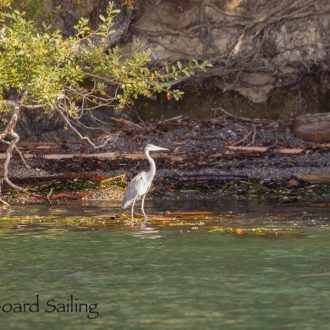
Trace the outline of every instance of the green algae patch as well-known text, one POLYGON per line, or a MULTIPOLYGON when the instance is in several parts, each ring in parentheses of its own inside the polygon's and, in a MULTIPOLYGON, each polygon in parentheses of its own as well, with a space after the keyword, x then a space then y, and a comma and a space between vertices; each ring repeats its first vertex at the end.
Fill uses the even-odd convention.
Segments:
POLYGON ((138 231, 147 227, 157 229, 184 232, 198 231, 213 234, 229 235, 234 237, 251 238, 255 237, 276 239, 305 237, 303 229, 284 228, 278 227, 274 228, 260 227, 249 227, 220 225, 216 225, 217 222, 223 220, 215 218, 209 221, 203 221, 199 220, 193 221, 189 217, 188 219, 182 218, 178 219, 159 215, 151 216, 147 223, 142 217, 138 217, 131 221, 130 217, 124 214, 114 214, 109 216, 70 216, 66 217, 60 216, 32 216, 10 217, 2 217, 0 220, 0 231, 5 232, 9 230, 33 230, 44 229, 52 230, 55 228, 59 229, 76 230, 82 229, 87 230, 98 230, 115 229, 127 231, 138 231))
POLYGON ((69 180, 51 180, 47 182, 28 186, 24 187, 29 191, 37 193, 49 194, 50 192, 54 193, 71 192, 79 192, 92 191, 111 188, 113 189, 124 190, 127 183, 125 175, 121 175, 114 177, 106 178, 102 176, 99 176, 93 180, 83 180, 79 179, 69 180))
POLYGON ((236 236, 253 237, 275 238, 296 237, 301 237, 305 234, 300 230, 289 228, 269 228, 265 227, 247 228, 236 227, 218 226, 213 226, 209 228, 208 232, 213 233, 232 234, 236 236))
POLYGON ((24 188, 28 193, 25 194, 6 186, 2 193, 10 203, 28 203, 43 202, 47 201, 52 204, 52 201, 64 199, 69 200, 91 200, 95 199, 118 200, 122 198, 127 182, 125 174, 109 178, 99 175, 95 175, 90 179, 83 179, 79 178, 67 179, 65 175, 59 179, 50 179, 46 181, 38 182, 31 184, 25 184, 24 188), (34 196, 30 196, 29 193, 38 194, 40 198, 34 196))
MULTIPOLYGON (((305 202, 311 203, 315 202, 322 203, 327 207, 329 205, 330 193, 330 184, 314 184, 312 185, 297 181, 297 185, 290 187, 287 180, 279 182, 270 180, 227 180, 220 182, 204 182, 200 185, 197 181, 183 183, 178 180, 174 182, 169 178, 161 181, 161 185, 155 185, 154 190, 150 192, 150 196, 168 199, 174 199, 191 198, 191 192, 194 192, 194 198, 215 200, 214 199, 230 197, 256 200, 277 200, 284 203, 305 202)), ((24 203, 49 202, 56 200, 105 200, 118 201, 122 200, 128 182, 124 174, 109 178, 93 173, 68 173, 78 178, 66 179, 66 174, 58 176, 61 179, 43 178, 34 178, 33 182, 19 182, 28 192, 41 195, 44 198, 37 198, 14 190, 5 185, 3 193, 7 202, 20 204, 24 203), (90 175, 92 179, 82 179, 82 177, 90 175)), ((197 214, 190 214, 193 219, 197 217, 207 219, 215 215, 212 211, 202 211, 197 214)), ((168 215, 182 218, 189 215, 181 212, 169 212, 168 215)))

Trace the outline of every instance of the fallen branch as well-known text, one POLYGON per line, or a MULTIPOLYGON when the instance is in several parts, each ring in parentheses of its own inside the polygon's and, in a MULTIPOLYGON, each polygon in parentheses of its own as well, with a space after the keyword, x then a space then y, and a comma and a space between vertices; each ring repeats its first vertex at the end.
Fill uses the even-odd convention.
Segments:
POLYGON ((226 148, 231 151, 241 152, 250 153, 265 153, 269 151, 280 154, 300 154, 307 150, 306 148, 280 148, 266 147, 262 147, 236 146, 230 146, 226 148))
POLYGON ((177 115, 179 116, 172 117, 168 119, 162 121, 162 123, 165 123, 171 121, 181 120, 183 117, 183 115, 177 115))
POLYGON ((16 183, 23 184, 27 184, 41 183, 53 181, 73 181, 80 180, 96 182, 100 182, 105 180, 107 179, 103 176, 96 173, 85 173, 81 172, 83 173, 65 173, 60 175, 46 176, 38 177, 16 178, 12 178, 12 181, 16 183))
POLYGON ((96 194, 98 192, 93 192, 89 193, 78 193, 74 194, 64 193, 57 194, 52 196, 51 195, 47 198, 51 201, 54 200, 63 199, 61 198, 72 199, 80 199, 88 197, 90 197, 96 194))
POLYGON ((253 134, 253 130, 250 131, 240 140, 232 144, 231 146, 236 146, 240 144, 246 140, 247 140, 249 136, 253 134))
MULTIPOLYGON (((132 153, 110 152, 106 152, 102 153, 70 153, 66 154, 62 153, 39 154, 23 153, 24 159, 38 159, 55 160, 74 159, 72 158, 81 159, 89 159, 93 158, 103 160, 117 160, 121 159, 125 160, 141 160, 145 159, 145 155, 142 153, 132 153)), ((270 152, 280 154, 294 155, 309 151, 326 149, 330 149, 330 143, 326 144, 320 144, 312 146, 291 148, 287 147, 278 147, 276 148, 272 147, 254 146, 228 146, 223 148, 223 152, 252 153, 263 153, 270 152)), ((181 162, 186 161, 187 157, 185 155, 165 154, 159 153, 154 156, 154 158, 160 158, 167 159, 174 162, 181 162)), ((0 153, 0 159, 6 159, 6 154, 4 153, 0 153)), ((221 153, 217 154, 212 153, 212 159, 217 155, 221 155, 221 153)))
POLYGON ((328 149, 330 149, 330 144, 321 144, 310 147, 307 147, 303 148, 303 147, 292 148, 280 147, 276 148, 272 147, 261 147, 239 146, 228 146, 226 149, 230 151, 240 152, 251 153, 263 153, 270 152, 280 154, 290 154, 294 155, 296 154, 300 154, 309 150, 328 149))
POLYGON ((185 175, 177 177, 178 182, 194 182, 192 183, 200 182, 198 183, 205 182, 213 181, 217 182, 221 182, 229 180, 245 180, 249 179, 248 176, 244 175, 213 175, 211 174, 207 175, 201 174, 203 175, 198 174, 192 175, 185 175))
MULTIPOLYGON (((115 160, 119 159, 136 160, 140 160, 145 159, 145 155, 142 153, 129 153, 107 152, 102 153, 81 153, 59 154, 50 154, 36 155, 29 153, 25 153, 24 156, 27 159, 41 159, 39 158, 50 160, 54 160, 71 159, 76 158, 85 159, 94 158, 104 160, 115 160)), ((166 158, 175 161, 180 161, 184 160, 184 156, 168 155, 163 154, 158 154, 153 157, 156 158, 166 158)), ((0 159, 5 159, 6 155, 0 152, 0 159)))

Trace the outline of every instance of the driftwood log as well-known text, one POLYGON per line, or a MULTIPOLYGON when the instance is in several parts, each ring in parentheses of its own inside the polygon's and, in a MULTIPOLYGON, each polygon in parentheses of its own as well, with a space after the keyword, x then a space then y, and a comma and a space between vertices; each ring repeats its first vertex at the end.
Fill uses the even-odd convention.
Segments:
POLYGON ((293 177, 298 180, 301 181, 311 184, 330 183, 330 173, 319 173, 313 174, 299 173, 293 176, 293 177))
MULTIPOLYGON (((57 160, 78 158, 85 159, 93 158, 103 160, 118 160, 120 159, 135 160, 145 159, 144 153, 105 152, 91 153, 80 152, 70 153, 64 153, 59 146, 52 143, 30 143, 21 148, 22 154, 26 159, 36 159, 57 160)), ((228 146, 223 148, 217 153, 213 153, 208 157, 213 159, 216 158, 221 157, 226 154, 249 154, 253 153, 258 154, 270 153, 288 155, 295 155, 320 150, 330 150, 330 143, 325 143, 323 144, 318 144, 313 146, 297 147, 289 148, 291 147, 278 147, 254 146, 228 146)), ((159 153, 154 155, 154 158, 162 158, 177 162, 181 162, 187 160, 189 157, 182 154, 175 154, 159 153)), ((6 154, 0 151, 0 160, 5 159, 6 154)))
POLYGON ((308 114, 302 115, 298 117, 294 120, 294 125, 293 130, 296 136, 304 140, 318 142, 330 142, 330 113, 319 113, 315 114, 308 114))

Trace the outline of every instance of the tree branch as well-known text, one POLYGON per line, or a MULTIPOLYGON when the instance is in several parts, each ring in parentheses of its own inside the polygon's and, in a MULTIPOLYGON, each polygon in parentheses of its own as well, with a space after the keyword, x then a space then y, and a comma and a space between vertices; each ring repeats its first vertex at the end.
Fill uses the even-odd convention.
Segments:
POLYGON ((62 107, 59 105, 56 110, 61 116, 67 125, 78 135, 80 139, 86 141, 92 146, 96 149, 104 147, 111 139, 111 137, 108 137, 101 145, 97 145, 93 142, 91 141, 89 137, 83 135, 78 131, 67 117, 64 112, 60 108, 62 107))

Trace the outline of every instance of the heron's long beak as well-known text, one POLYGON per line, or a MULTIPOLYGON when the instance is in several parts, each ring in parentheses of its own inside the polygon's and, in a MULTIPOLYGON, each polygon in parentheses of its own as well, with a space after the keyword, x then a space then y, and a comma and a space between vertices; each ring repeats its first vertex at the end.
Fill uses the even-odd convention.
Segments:
POLYGON ((169 151, 169 149, 153 145, 148 146, 150 147, 147 146, 147 148, 151 151, 169 151))

